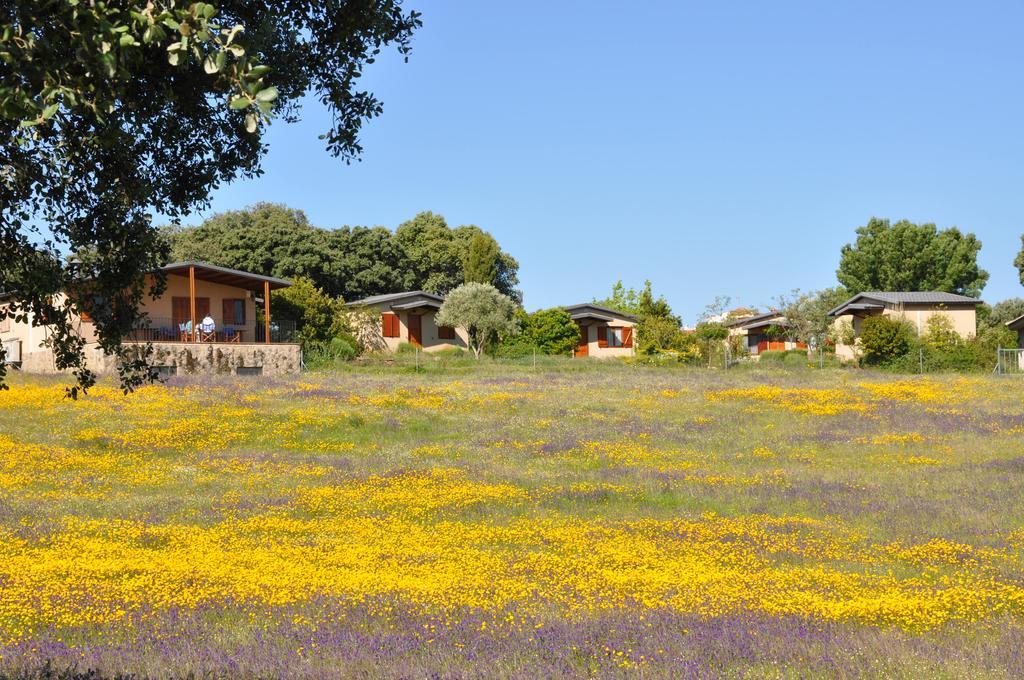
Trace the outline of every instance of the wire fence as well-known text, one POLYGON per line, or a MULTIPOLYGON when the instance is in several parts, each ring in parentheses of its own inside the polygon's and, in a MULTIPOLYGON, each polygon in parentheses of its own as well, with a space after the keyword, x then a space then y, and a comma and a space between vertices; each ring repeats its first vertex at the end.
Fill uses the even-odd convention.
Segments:
POLYGON ((999 348, 997 351, 997 363, 995 372, 1001 375, 1024 374, 1024 349, 1009 349, 999 348))

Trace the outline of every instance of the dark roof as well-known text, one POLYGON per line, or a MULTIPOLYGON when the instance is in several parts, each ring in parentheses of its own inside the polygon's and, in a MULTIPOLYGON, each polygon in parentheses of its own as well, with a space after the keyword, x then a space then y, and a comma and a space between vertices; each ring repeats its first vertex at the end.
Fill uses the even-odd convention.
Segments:
POLYGON ((868 291, 856 295, 840 305, 829 311, 828 316, 840 316, 848 311, 873 310, 883 308, 888 305, 910 304, 955 305, 971 304, 976 306, 981 303, 981 299, 951 293, 930 291, 894 292, 868 291))
POLYGON ((1016 318, 1005 323, 1006 326, 1013 330, 1019 330, 1024 329, 1024 315, 1016 318))
POLYGON ((583 303, 564 307, 573 319, 594 318, 607 321, 617 319, 623 319, 635 322, 638 321, 638 317, 630 313, 612 309, 591 303, 583 303))
POLYGON ((445 299, 443 296, 423 291, 407 291, 403 292, 371 296, 347 303, 346 306, 354 306, 377 305, 384 303, 392 303, 390 307, 402 309, 413 308, 419 306, 435 306, 439 308, 445 299))
POLYGON ((188 276, 190 268, 195 268, 196 279, 248 289, 259 283, 258 288, 262 288, 262 283, 268 283, 271 290, 292 286, 292 282, 288 280, 241 271, 198 261, 185 261, 166 265, 160 268, 162 272, 172 275, 188 276))
POLYGON ((728 328, 745 327, 749 325, 754 326, 758 325, 758 322, 768 321, 777 318, 781 319, 782 315, 780 312, 771 312, 735 319, 724 324, 728 328))

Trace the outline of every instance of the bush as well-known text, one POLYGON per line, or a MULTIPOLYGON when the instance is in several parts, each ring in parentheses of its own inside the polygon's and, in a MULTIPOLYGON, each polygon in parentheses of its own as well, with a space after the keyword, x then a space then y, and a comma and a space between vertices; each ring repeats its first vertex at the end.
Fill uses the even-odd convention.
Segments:
POLYGON ((517 336, 504 341, 494 350, 494 356, 500 358, 522 358, 539 354, 546 354, 541 348, 532 343, 527 339, 520 336, 517 336))
POLYGON ((395 354, 400 355, 405 355, 414 354, 417 350, 416 346, 408 342, 402 342, 396 347, 395 354))
POLYGON ((315 368, 327 366, 341 362, 350 361, 359 355, 358 343, 351 336, 345 337, 338 336, 326 342, 320 341, 307 341, 304 351, 304 359, 307 367, 315 368))
POLYGON ((341 301, 331 297, 318 288, 311 280, 300 277, 295 279, 293 285, 273 292, 271 301, 273 313, 280 318, 290 318, 296 321, 299 341, 307 351, 312 348, 314 342, 329 343, 332 338, 347 334, 349 330, 341 301))
POLYGON ((905 322, 880 315, 869 317, 863 321, 861 335, 861 344, 864 363, 871 365, 886 365, 908 355, 915 346, 917 338, 913 329, 905 322))

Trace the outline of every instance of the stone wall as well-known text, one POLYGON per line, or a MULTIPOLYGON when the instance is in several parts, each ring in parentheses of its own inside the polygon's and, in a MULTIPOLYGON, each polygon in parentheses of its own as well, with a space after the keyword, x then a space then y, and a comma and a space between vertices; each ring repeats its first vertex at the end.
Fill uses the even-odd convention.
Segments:
MULTIPOLYGON (((222 375, 239 373, 239 369, 261 369, 262 375, 282 375, 300 372, 301 364, 301 348, 296 344, 170 343, 153 343, 154 351, 150 362, 173 375, 222 375)), ((52 352, 47 349, 23 354, 21 369, 27 373, 58 374, 52 352)), ((101 375, 116 373, 116 362, 113 357, 105 356, 95 344, 86 347, 86 358, 88 367, 101 375)))

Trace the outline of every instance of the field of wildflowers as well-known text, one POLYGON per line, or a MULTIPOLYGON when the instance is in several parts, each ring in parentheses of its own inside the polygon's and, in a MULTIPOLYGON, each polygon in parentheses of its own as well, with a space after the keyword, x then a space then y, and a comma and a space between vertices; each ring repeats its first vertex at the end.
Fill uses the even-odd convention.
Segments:
POLYGON ((15 376, 11 390, 0 394, 0 674, 33 675, 47 669, 140 675, 540 677, 569 675, 666 677, 785 676, 1010 677, 1024 675, 1024 383, 990 378, 901 379, 859 372, 698 372, 611 365, 599 370, 494 367, 456 374, 411 374, 398 369, 301 376, 291 380, 176 381, 125 396, 106 386, 77 401, 64 400, 58 382, 15 376))

